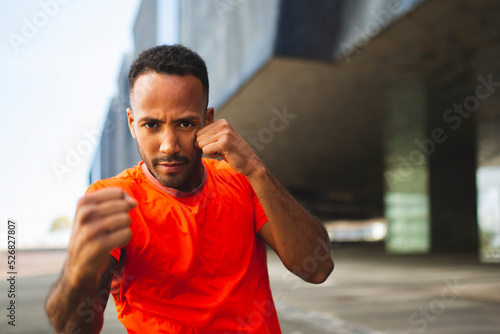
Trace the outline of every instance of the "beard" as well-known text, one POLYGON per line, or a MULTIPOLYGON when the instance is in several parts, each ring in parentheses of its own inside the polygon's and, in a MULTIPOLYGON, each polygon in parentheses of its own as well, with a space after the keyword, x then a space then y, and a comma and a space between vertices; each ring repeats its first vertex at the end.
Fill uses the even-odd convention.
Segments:
POLYGON ((190 192, 200 185, 202 180, 201 167, 202 150, 196 149, 196 155, 190 159, 189 157, 180 155, 178 153, 171 155, 162 154, 152 157, 147 156, 137 140, 136 142, 139 153, 142 159, 151 173, 161 185, 169 188, 173 188, 185 192, 190 192), (178 173, 166 173, 159 168, 158 165, 165 162, 172 163, 182 163, 184 166, 184 170, 178 173))

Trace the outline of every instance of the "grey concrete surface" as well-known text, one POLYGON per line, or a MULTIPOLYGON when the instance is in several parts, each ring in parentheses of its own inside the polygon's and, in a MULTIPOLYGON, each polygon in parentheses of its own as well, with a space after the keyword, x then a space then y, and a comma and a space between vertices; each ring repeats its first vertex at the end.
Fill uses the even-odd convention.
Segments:
MULTIPOLYGON (((493 264, 480 264, 475 256, 466 254, 418 255, 386 255, 381 244, 335 244, 332 250, 337 266, 329 279, 321 285, 313 285, 305 283, 288 273, 274 253, 268 253, 269 273, 283 333, 290 334, 356 333, 363 334, 388 333, 401 334, 420 333, 433 334, 460 333, 487 334, 500 332, 500 266, 493 264)), ((7 324, 8 289, 7 270, 3 269, 3 278, 0 283, 0 308, 4 314, 0 318, 0 333, 53 333, 43 310, 44 301, 50 286, 56 280, 65 256, 65 251, 18 252, 19 264, 16 285, 16 327, 7 324)), ((125 333, 124 328, 116 318, 116 311, 111 303, 105 313, 105 323, 102 333, 108 334, 125 333)), ((3 252, 0 257, 0 263, 6 263, 6 256, 3 252)))
POLYGON ((476 255, 464 254, 401 255, 385 255, 382 244, 339 244, 333 251, 336 267, 330 278, 321 285, 315 286, 304 283, 292 276, 285 274, 274 255, 270 255, 270 273, 273 291, 281 297, 275 299, 291 308, 303 312, 302 322, 321 324, 324 333, 385 333, 401 334, 418 333, 435 334, 458 333, 500 333, 500 265, 478 263, 476 255))

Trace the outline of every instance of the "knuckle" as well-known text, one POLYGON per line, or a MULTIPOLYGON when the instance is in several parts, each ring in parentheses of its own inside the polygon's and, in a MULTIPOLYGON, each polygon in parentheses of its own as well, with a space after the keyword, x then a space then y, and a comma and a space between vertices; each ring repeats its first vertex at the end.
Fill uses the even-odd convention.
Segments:
POLYGON ((126 211, 121 211, 116 214, 117 218, 121 221, 128 221, 130 220, 130 216, 128 212, 126 211))
POLYGON ((100 215, 99 210, 94 206, 90 207, 86 207, 83 211, 84 211, 82 217, 84 220, 85 221, 89 221, 98 218, 100 215))
POLYGON ((110 226, 112 229, 113 225, 115 228, 119 228, 125 226, 130 226, 130 217, 128 213, 122 212, 116 214, 111 217, 110 218, 106 225, 110 226))
POLYGON ((111 194, 117 197, 124 197, 124 192, 121 188, 115 187, 110 187, 112 188, 108 188, 111 192, 111 194))
POLYGON ((230 127, 230 125, 228 121, 224 119, 221 120, 222 128, 225 129, 229 129, 230 127))
POLYGON ((116 187, 108 187, 100 190, 102 190, 101 196, 102 195, 101 201, 108 201, 112 199, 121 198, 125 197, 124 196, 123 192, 120 188, 116 187))
POLYGON ((80 208, 86 206, 90 201, 90 199, 91 195, 89 194, 86 195, 80 198, 79 199, 77 202, 77 208, 80 208))
POLYGON ((130 205, 129 201, 128 201, 125 199, 121 200, 120 203, 121 211, 128 213, 128 212, 130 209, 130 205))
POLYGON ((90 216, 92 213, 92 208, 88 206, 84 206, 77 208, 77 212, 75 216, 79 218, 78 220, 81 222, 88 220, 90 216))

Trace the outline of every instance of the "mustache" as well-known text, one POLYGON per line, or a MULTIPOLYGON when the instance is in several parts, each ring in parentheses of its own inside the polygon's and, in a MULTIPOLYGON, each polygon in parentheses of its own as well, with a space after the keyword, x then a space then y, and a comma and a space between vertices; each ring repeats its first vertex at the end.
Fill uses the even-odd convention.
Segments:
POLYGON ((165 155, 153 158, 152 161, 153 164, 165 163, 175 163, 173 162, 182 163, 189 163, 189 159, 187 157, 178 155, 179 154, 176 154, 172 155, 165 155))

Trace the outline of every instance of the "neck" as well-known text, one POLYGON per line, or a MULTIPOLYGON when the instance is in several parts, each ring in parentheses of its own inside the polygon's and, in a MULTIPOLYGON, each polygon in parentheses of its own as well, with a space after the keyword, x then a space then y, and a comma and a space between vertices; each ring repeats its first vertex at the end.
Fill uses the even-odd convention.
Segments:
POLYGON ((204 181, 204 167, 200 157, 198 162, 193 169, 191 177, 189 179, 193 181, 191 182, 190 182, 183 187, 185 189, 177 189, 181 191, 188 193, 193 191, 201 186, 204 181))
POLYGON ((193 182, 193 187, 189 187, 190 189, 185 188, 181 189, 172 188, 164 186, 159 182, 149 170, 146 163, 142 162, 141 168, 146 177, 151 183, 162 191, 172 196, 180 198, 190 197, 195 195, 201 191, 206 180, 206 171, 203 165, 200 160, 200 164, 196 168, 198 177, 196 177, 197 183, 193 182))

